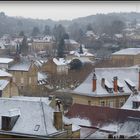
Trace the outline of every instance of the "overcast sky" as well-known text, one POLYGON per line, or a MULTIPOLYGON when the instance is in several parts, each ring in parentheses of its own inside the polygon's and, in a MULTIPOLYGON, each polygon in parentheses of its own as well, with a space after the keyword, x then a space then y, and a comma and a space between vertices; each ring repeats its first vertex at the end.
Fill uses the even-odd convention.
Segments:
POLYGON ((80 17, 91 15, 93 15, 97 13, 101 13, 120 12, 140 12, 140 2, 128 2, 113 1, 109 2, 102 1, 104 2, 82 2, 78 1, 76 2, 72 1, 66 2, 51 2, 47 1, 41 2, 32 1, 28 2, 28 1, 23 2, 19 1, 14 2, 6 1, 7 2, 2 1, 2 3, 0 0, 0 11, 6 12, 5 13, 6 15, 11 16, 18 16, 34 18, 43 19, 47 19, 49 18, 55 20, 61 20, 66 19, 70 20, 75 18, 80 17))

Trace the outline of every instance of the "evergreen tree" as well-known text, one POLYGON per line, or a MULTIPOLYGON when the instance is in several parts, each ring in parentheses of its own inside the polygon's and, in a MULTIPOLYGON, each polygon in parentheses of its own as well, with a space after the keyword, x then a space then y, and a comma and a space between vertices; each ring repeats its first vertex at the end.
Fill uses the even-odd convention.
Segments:
POLYGON ((20 46, 21 53, 25 55, 27 55, 28 51, 28 47, 27 38, 25 35, 20 46))
POLYGON ((64 56, 64 38, 60 38, 62 39, 59 41, 57 52, 57 56, 60 58, 63 58, 64 56))
POLYGON ((80 45, 80 49, 79 53, 82 54, 83 54, 83 50, 82 45, 80 45))
POLYGON ((47 25, 46 24, 43 34, 46 35, 50 35, 51 33, 50 27, 47 25))
POLYGON ((24 37, 24 32, 22 31, 20 31, 19 35, 20 37, 24 37))
POLYGON ((36 36, 40 33, 40 31, 38 27, 34 27, 32 31, 31 35, 35 37, 36 36))

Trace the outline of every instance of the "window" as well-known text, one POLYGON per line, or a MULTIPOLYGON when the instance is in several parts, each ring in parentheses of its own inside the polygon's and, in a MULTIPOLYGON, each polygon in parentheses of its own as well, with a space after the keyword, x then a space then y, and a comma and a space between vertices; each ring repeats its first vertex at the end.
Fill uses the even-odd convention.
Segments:
POLYGON ((136 101, 133 101, 133 109, 137 109, 139 107, 140 103, 136 101))
POLYGON ((124 101, 120 101, 120 106, 121 108, 124 104, 124 101))
POLYGON ((111 99, 111 101, 109 101, 109 107, 114 107, 114 103, 111 99))
POLYGON ((14 76, 13 78, 13 82, 16 82, 16 78, 14 76))
POLYGON ((104 101, 100 101, 100 105, 103 106, 105 106, 105 101, 103 100, 104 101))
POLYGON ((29 79, 29 83, 30 85, 32 81, 30 80, 32 80, 30 76, 29 79))
POLYGON ((34 129, 34 131, 38 131, 40 127, 40 125, 36 125, 34 129))
POLYGON ((21 78, 21 84, 25 83, 24 82, 24 78, 21 78))
POLYGON ((22 91, 23 90, 23 86, 21 86, 22 91))
POLYGON ((91 105, 91 101, 88 101, 88 105, 91 105))

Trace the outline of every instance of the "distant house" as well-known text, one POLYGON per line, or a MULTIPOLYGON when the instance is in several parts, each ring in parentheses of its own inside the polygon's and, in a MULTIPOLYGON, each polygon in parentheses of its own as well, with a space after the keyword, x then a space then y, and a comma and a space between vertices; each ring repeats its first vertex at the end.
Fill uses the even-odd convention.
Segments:
POLYGON ((65 48, 67 52, 77 49, 80 47, 80 44, 74 40, 70 39, 66 39, 64 40, 65 46, 65 48))
POLYGON ((14 60, 10 58, 0 58, 0 68, 3 69, 7 69, 13 64, 14 60))
POLYGON ((88 51, 84 46, 83 44, 82 47, 83 53, 80 53, 80 47, 78 50, 74 51, 70 51, 70 52, 71 53, 67 54, 66 59, 69 60, 78 59, 83 63, 93 63, 95 59, 95 58, 94 54, 88 52, 88 51))
POLYGON ((0 97, 7 97, 18 96, 19 94, 18 89, 15 83, 13 83, 12 79, 12 75, 9 73, 2 70, 0 70, 0 97))
POLYGON ((39 139, 58 138, 80 138, 80 127, 76 125, 69 119, 63 116, 62 112, 51 107, 51 101, 49 98, 45 98, 23 97, 19 97, 15 98, 4 98, 0 99, 0 107, 1 105, 0 112, 1 112, 0 116, 1 120, 0 127, 0 137, 5 138, 5 137, 16 138, 35 138, 39 139))
POLYGON ((127 100, 130 95, 136 90, 139 90, 140 88, 140 84, 139 75, 140 75, 139 71, 139 67, 135 66, 137 67, 132 67, 124 68, 126 67, 114 68, 95 68, 95 72, 90 74, 84 82, 72 91, 70 90, 65 90, 60 92, 64 92, 68 94, 71 94, 73 99, 73 103, 77 103, 81 104, 90 105, 107 106, 112 107, 121 108, 127 100))
POLYGON ((38 84, 37 79, 38 67, 33 63, 35 62, 26 61, 22 61, 24 62, 20 62, 13 65, 8 69, 9 73, 11 73, 13 76, 13 82, 17 84, 15 85, 17 85, 19 89, 23 89, 27 87, 29 87, 33 90, 38 84))
POLYGON ((140 48, 126 48, 128 49, 123 49, 112 54, 112 63, 115 64, 117 65, 115 66, 119 65, 126 66, 130 66, 140 64, 140 48))
POLYGON ((45 63, 42 65, 42 70, 43 72, 47 72, 53 74, 61 74, 59 75, 64 74, 68 74, 68 69, 67 62, 62 58, 56 59, 58 58, 52 58, 50 59, 45 63))
POLYGON ((53 47, 54 49, 55 43, 53 37, 49 36, 47 36, 41 39, 34 39, 32 43, 32 46, 29 47, 31 47, 30 50, 35 52, 38 53, 43 52, 41 51, 46 51, 47 54, 52 53, 53 47))
POLYGON ((82 62, 84 63, 89 62, 93 63, 95 59, 95 55, 91 53, 89 53, 87 49, 83 48, 83 53, 79 53, 78 51, 70 51, 69 55, 68 53, 66 57, 67 60, 78 59, 82 62))

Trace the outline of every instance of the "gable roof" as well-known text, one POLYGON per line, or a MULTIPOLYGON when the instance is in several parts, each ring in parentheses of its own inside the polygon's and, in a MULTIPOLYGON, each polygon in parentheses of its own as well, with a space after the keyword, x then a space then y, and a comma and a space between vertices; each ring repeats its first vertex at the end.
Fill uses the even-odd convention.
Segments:
POLYGON ((125 48, 127 49, 123 49, 112 54, 113 55, 135 55, 140 54, 140 48, 125 48))

